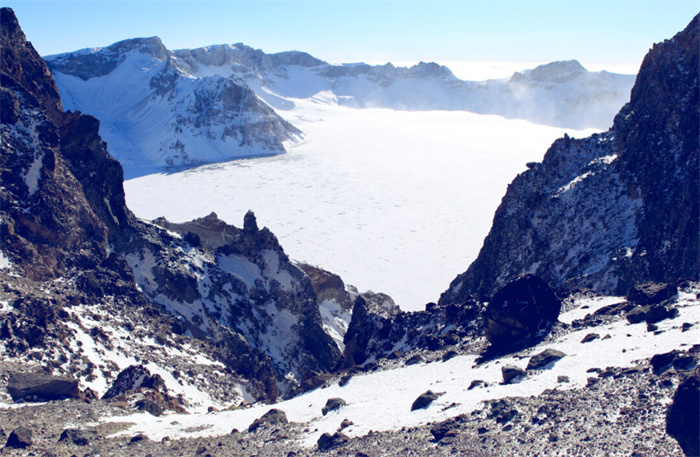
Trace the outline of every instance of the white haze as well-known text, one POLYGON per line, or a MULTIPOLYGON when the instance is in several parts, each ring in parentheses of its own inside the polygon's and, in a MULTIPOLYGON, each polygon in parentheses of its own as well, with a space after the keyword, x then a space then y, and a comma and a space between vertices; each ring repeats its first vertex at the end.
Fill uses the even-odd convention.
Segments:
POLYGON ((594 130, 573 131, 502 118, 455 111, 406 112, 383 109, 355 109, 338 106, 333 95, 324 92, 308 100, 294 100, 297 108, 279 113, 305 132, 306 141, 289 149, 286 155, 207 165, 178 172, 162 172, 125 181, 128 206, 140 217, 150 219, 162 216, 177 222, 204 216, 213 211, 229 223, 240 227, 246 210, 255 211, 259 225, 272 229, 291 258, 315 264, 334 272, 361 290, 389 293, 403 310, 421 310, 427 302, 436 301, 452 280, 474 260, 491 225, 493 214, 506 190, 507 184, 532 161, 540 161, 550 144, 565 133, 582 138, 594 130))

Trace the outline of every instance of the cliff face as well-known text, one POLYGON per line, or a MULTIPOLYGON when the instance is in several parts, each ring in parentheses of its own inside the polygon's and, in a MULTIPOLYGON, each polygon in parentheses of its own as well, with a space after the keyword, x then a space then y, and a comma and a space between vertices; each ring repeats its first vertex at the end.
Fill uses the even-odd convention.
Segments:
POLYGON ((633 285, 649 281, 671 282, 683 278, 696 278, 700 275, 698 205, 698 182, 700 178, 698 139, 699 133, 698 75, 699 70, 698 20, 696 16, 686 29, 673 38, 655 46, 645 58, 628 104, 619 113, 609 132, 579 140, 566 137, 556 141, 547 152, 542 163, 533 163, 511 183, 494 217, 493 225, 477 258, 466 272, 457 277, 440 299, 441 304, 463 301, 472 293, 488 297, 516 275, 534 272, 556 288, 589 288, 597 292, 623 294, 633 285))
MULTIPOLYGON (((326 372, 336 364, 340 354, 333 340, 324 332, 314 289, 308 277, 290 262, 274 235, 267 228, 259 229, 252 213, 247 214, 243 230, 227 224, 212 215, 186 224, 152 223, 137 220, 125 205, 122 166, 110 156, 99 134, 99 121, 91 116, 62 111, 60 98, 47 67, 25 38, 11 9, 3 8, 0 41, 2 56, 0 96, 2 120, 0 127, 0 305, 0 359, 77 378, 101 395, 126 364, 145 363, 169 380, 169 388, 200 390, 208 401, 240 402, 243 397, 270 401, 293 392, 307 372, 326 372), (207 361, 201 371, 181 370, 188 357, 207 361), (152 350, 153 338, 162 350, 152 350)), ((158 44, 147 40, 139 46, 156 53, 158 44)), ((110 67, 108 59, 94 65, 110 67)))

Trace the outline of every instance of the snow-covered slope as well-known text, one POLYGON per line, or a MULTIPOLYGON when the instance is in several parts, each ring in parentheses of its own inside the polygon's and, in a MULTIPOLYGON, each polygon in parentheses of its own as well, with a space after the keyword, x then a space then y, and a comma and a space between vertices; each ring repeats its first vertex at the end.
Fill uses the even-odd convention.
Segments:
POLYGON ((81 111, 99 118, 101 122, 100 133, 109 145, 110 152, 126 167, 136 167, 150 165, 174 165, 229 160, 235 158, 284 153, 283 141, 299 139, 300 131, 281 119, 244 84, 235 78, 212 75, 205 77, 195 77, 187 72, 156 37, 122 41, 106 48, 90 49, 46 58, 59 87, 65 109, 81 111))

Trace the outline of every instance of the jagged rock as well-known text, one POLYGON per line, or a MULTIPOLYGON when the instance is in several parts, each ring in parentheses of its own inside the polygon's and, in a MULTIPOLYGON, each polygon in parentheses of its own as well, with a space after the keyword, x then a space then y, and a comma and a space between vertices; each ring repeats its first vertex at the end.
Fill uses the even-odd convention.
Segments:
POLYGON ((77 380, 62 376, 54 376, 41 373, 25 373, 11 372, 7 387, 8 392, 14 401, 24 400, 27 401, 41 401, 60 400, 68 398, 78 398, 80 394, 77 380))
POLYGON ((675 296, 678 294, 677 287, 673 284, 651 283, 639 285, 632 288, 627 295, 628 300, 639 305, 653 305, 658 304, 675 296))
POLYGON ((288 423, 287 417, 285 412, 281 410, 277 409, 270 409, 269 411, 259 418, 254 421, 248 428, 248 432, 252 433, 262 427, 282 425, 288 423))
POLYGON ((327 400, 326 405, 322 409, 322 414, 325 416, 329 412, 336 410, 347 404, 342 398, 331 398, 327 400))
POLYGON ((26 427, 20 426, 11 432, 6 443, 5 447, 8 448, 19 449, 23 449, 29 447, 33 445, 32 430, 26 427))
POLYGON ((511 282, 498 291, 493 297, 486 308, 486 326, 485 330, 487 337, 492 344, 499 347, 520 342, 548 330, 558 317, 561 307, 561 302, 545 282, 540 278, 534 275, 524 275, 511 282))
POLYGON ((76 429, 65 429, 61 434, 58 443, 62 442, 71 443, 78 446, 84 446, 88 445, 93 434, 90 433, 84 430, 76 429))
POLYGON ((658 375, 662 373, 673 365, 674 359, 681 353, 677 350, 673 350, 666 353, 658 354, 654 355, 650 360, 651 365, 654 373, 658 375))
POLYGON ((668 410, 666 417, 666 432, 671 436, 677 440, 686 456, 695 456, 700 455, 700 435, 698 431, 700 428, 700 376, 696 373, 683 381, 678 387, 673 397, 673 401, 668 410))
POLYGON ((657 305, 652 305, 648 312, 646 313, 645 317, 645 321, 649 324, 654 324, 666 319, 671 319, 677 317, 679 312, 676 308, 668 308, 661 304, 657 305))
POLYGON ((554 349, 548 348, 542 352, 531 357, 528 363, 526 370, 533 370, 542 369, 546 367, 547 365, 552 364, 566 356, 566 354, 560 351, 554 349))
POLYGON ((441 422, 436 423, 431 426, 430 431, 433 436, 435 442, 438 442, 444 438, 447 434, 456 429, 460 427, 459 426, 463 421, 463 416, 456 416, 458 417, 451 418, 441 422))
POLYGON ((506 365, 502 367, 503 384, 510 384, 517 380, 526 376, 526 372, 522 368, 512 365, 506 365))
POLYGON ((318 450, 323 451, 339 447, 343 445, 349 441, 349 437, 339 432, 335 432, 332 436, 330 433, 323 433, 319 438, 317 442, 318 450))
POLYGON ((376 294, 364 293, 357 297, 353 306, 352 318, 344 339, 345 346, 341 368, 349 368, 355 365, 362 365, 369 358, 368 349, 372 340, 384 340, 391 330, 392 320, 400 311, 391 298, 383 294, 376 294))
POLYGON ((418 409, 423 409, 428 407, 432 402, 438 398, 442 394, 431 392, 433 391, 429 390, 419 396, 413 403, 411 407, 411 411, 418 409))

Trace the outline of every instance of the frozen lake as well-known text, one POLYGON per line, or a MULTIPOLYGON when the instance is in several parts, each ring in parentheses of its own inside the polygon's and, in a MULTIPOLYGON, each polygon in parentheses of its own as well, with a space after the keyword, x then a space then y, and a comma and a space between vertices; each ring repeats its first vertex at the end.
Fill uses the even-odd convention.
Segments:
POLYGON ((320 94, 309 100, 295 100, 297 109, 278 112, 305 132, 306 142, 288 147, 288 154, 202 166, 175 173, 156 173, 125 181, 128 207, 140 218, 151 219, 162 216, 179 223, 215 212, 226 221, 241 228, 244 214, 250 209, 256 213, 259 227, 266 226, 275 233, 290 258, 317 265, 340 275, 346 283, 364 290, 389 293, 403 310, 422 310, 427 302, 436 301, 452 280, 474 260, 491 225, 493 215, 509 183, 531 161, 540 161, 550 144, 566 132, 573 137, 586 137, 595 130, 574 131, 464 112, 433 111, 414 112, 373 109, 360 110, 338 106, 332 98, 320 94))

